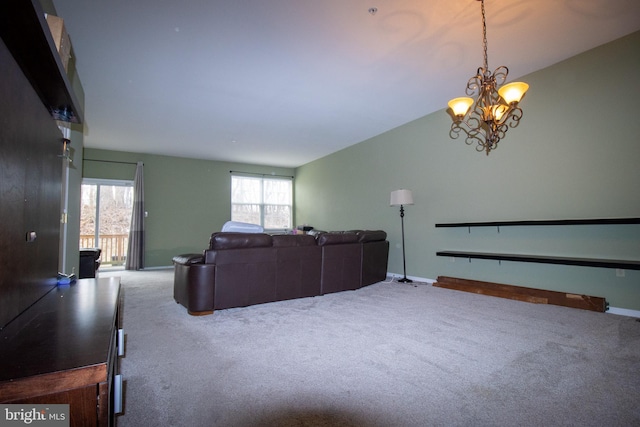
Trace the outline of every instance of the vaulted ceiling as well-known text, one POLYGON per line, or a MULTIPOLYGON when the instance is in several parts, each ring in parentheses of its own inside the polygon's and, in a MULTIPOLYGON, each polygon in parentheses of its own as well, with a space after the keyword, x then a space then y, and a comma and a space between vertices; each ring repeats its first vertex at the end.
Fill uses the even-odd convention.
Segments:
MULTIPOLYGON (((277 166, 296 167, 446 107, 448 99, 463 95, 466 82, 482 63, 482 30, 479 0, 190 0, 181 2, 172 0, 52 0, 59 16, 63 17, 76 55, 76 66, 85 91, 85 147, 277 166)), ((509 66, 509 81, 640 29, 640 0, 486 0, 489 67, 509 66)))

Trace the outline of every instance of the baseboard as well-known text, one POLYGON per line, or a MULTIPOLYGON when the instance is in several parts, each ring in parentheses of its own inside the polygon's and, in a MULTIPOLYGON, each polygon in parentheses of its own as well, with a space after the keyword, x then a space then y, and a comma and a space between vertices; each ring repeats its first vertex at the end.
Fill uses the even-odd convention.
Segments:
POLYGON ((640 318, 640 311, 638 310, 634 310, 621 308, 613 307, 609 307, 609 308, 606 313, 626 316, 640 318))
POLYGON ((172 269, 174 268, 173 265, 169 265, 167 266, 159 266, 149 267, 145 267, 141 270, 149 271, 147 270, 157 270, 172 269))
MULTIPOLYGON (((415 282, 425 283, 429 284, 433 284, 436 280, 421 277, 413 276, 407 276, 408 279, 410 279, 415 282)), ((404 277, 404 274, 400 274, 391 272, 387 272, 387 280, 390 278, 395 279, 399 279, 404 277)))

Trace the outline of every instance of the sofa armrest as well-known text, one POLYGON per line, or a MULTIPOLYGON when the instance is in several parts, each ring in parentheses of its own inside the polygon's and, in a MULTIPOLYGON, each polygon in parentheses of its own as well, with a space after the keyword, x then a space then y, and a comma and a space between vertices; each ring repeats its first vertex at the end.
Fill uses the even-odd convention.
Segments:
POLYGON ((174 256, 172 260, 174 265, 176 264, 189 265, 196 264, 200 264, 204 263, 204 258, 203 254, 189 253, 191 254, 185 254, 174 256))
POLYGON ((187 308, 189 314, 194 315, 204 315, 213 313, 214 308, 215 286, 215 278, 216 266, 212 264, 203 264, 203 255, 197 254, 185 254, 173 258, 174 268, 174 300, 187 308))

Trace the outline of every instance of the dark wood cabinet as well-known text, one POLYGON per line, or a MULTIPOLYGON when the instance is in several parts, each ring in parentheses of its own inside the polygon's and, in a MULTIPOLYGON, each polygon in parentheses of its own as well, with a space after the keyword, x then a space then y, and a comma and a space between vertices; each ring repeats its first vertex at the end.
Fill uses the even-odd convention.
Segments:
POLYGON ((85 279, 68 286, 55 286, 59 259, 63 136, 55 120, 82 123, 83 113, 56 48, 39 0, 12 0, 4 3, 0 19, 0 63, 3 69, 0 84, 0 148, 3 154, 0 158, 0 403, 49 404, 69 404, 71 426, 106 426, 115 424, 115 414, 121 404, 119 393, 118 354, 122 347, 123 335, 120 331, 120 284, 118 279, 85 279))
POLYGON ((0 19, 0 67, 2 74, 0 81, 0 180, 0 330, 55 286, 59 263, 63 161, 61 157, 63 146, 63 134, 56 124, 56 119, 81 123, 83 112, 64 69, 38 0, 12 0, 3 3, 0 19))
POLYGON ((124 335, 121 328, 121 290, 119 278, 102 278, 98 279, 82 279, 71 285, 56 287, 0 331, 0 403, 45 404, 70 404, 70 426, 115 426, 115 416, 122 406, 122 387, 118 359, 124 348, 124 335))

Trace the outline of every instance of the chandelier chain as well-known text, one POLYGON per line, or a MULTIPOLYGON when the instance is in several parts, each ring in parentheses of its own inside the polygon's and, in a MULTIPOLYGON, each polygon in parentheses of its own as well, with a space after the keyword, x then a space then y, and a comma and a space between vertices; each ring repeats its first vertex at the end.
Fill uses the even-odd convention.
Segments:
POLYGON ((486 24, 485 11, 484 0, 480 0, 481 2, 482 23, 483 25, 483 38, 484 60, 484 69, 488 71, 488 48, 487 35, 486 24))

